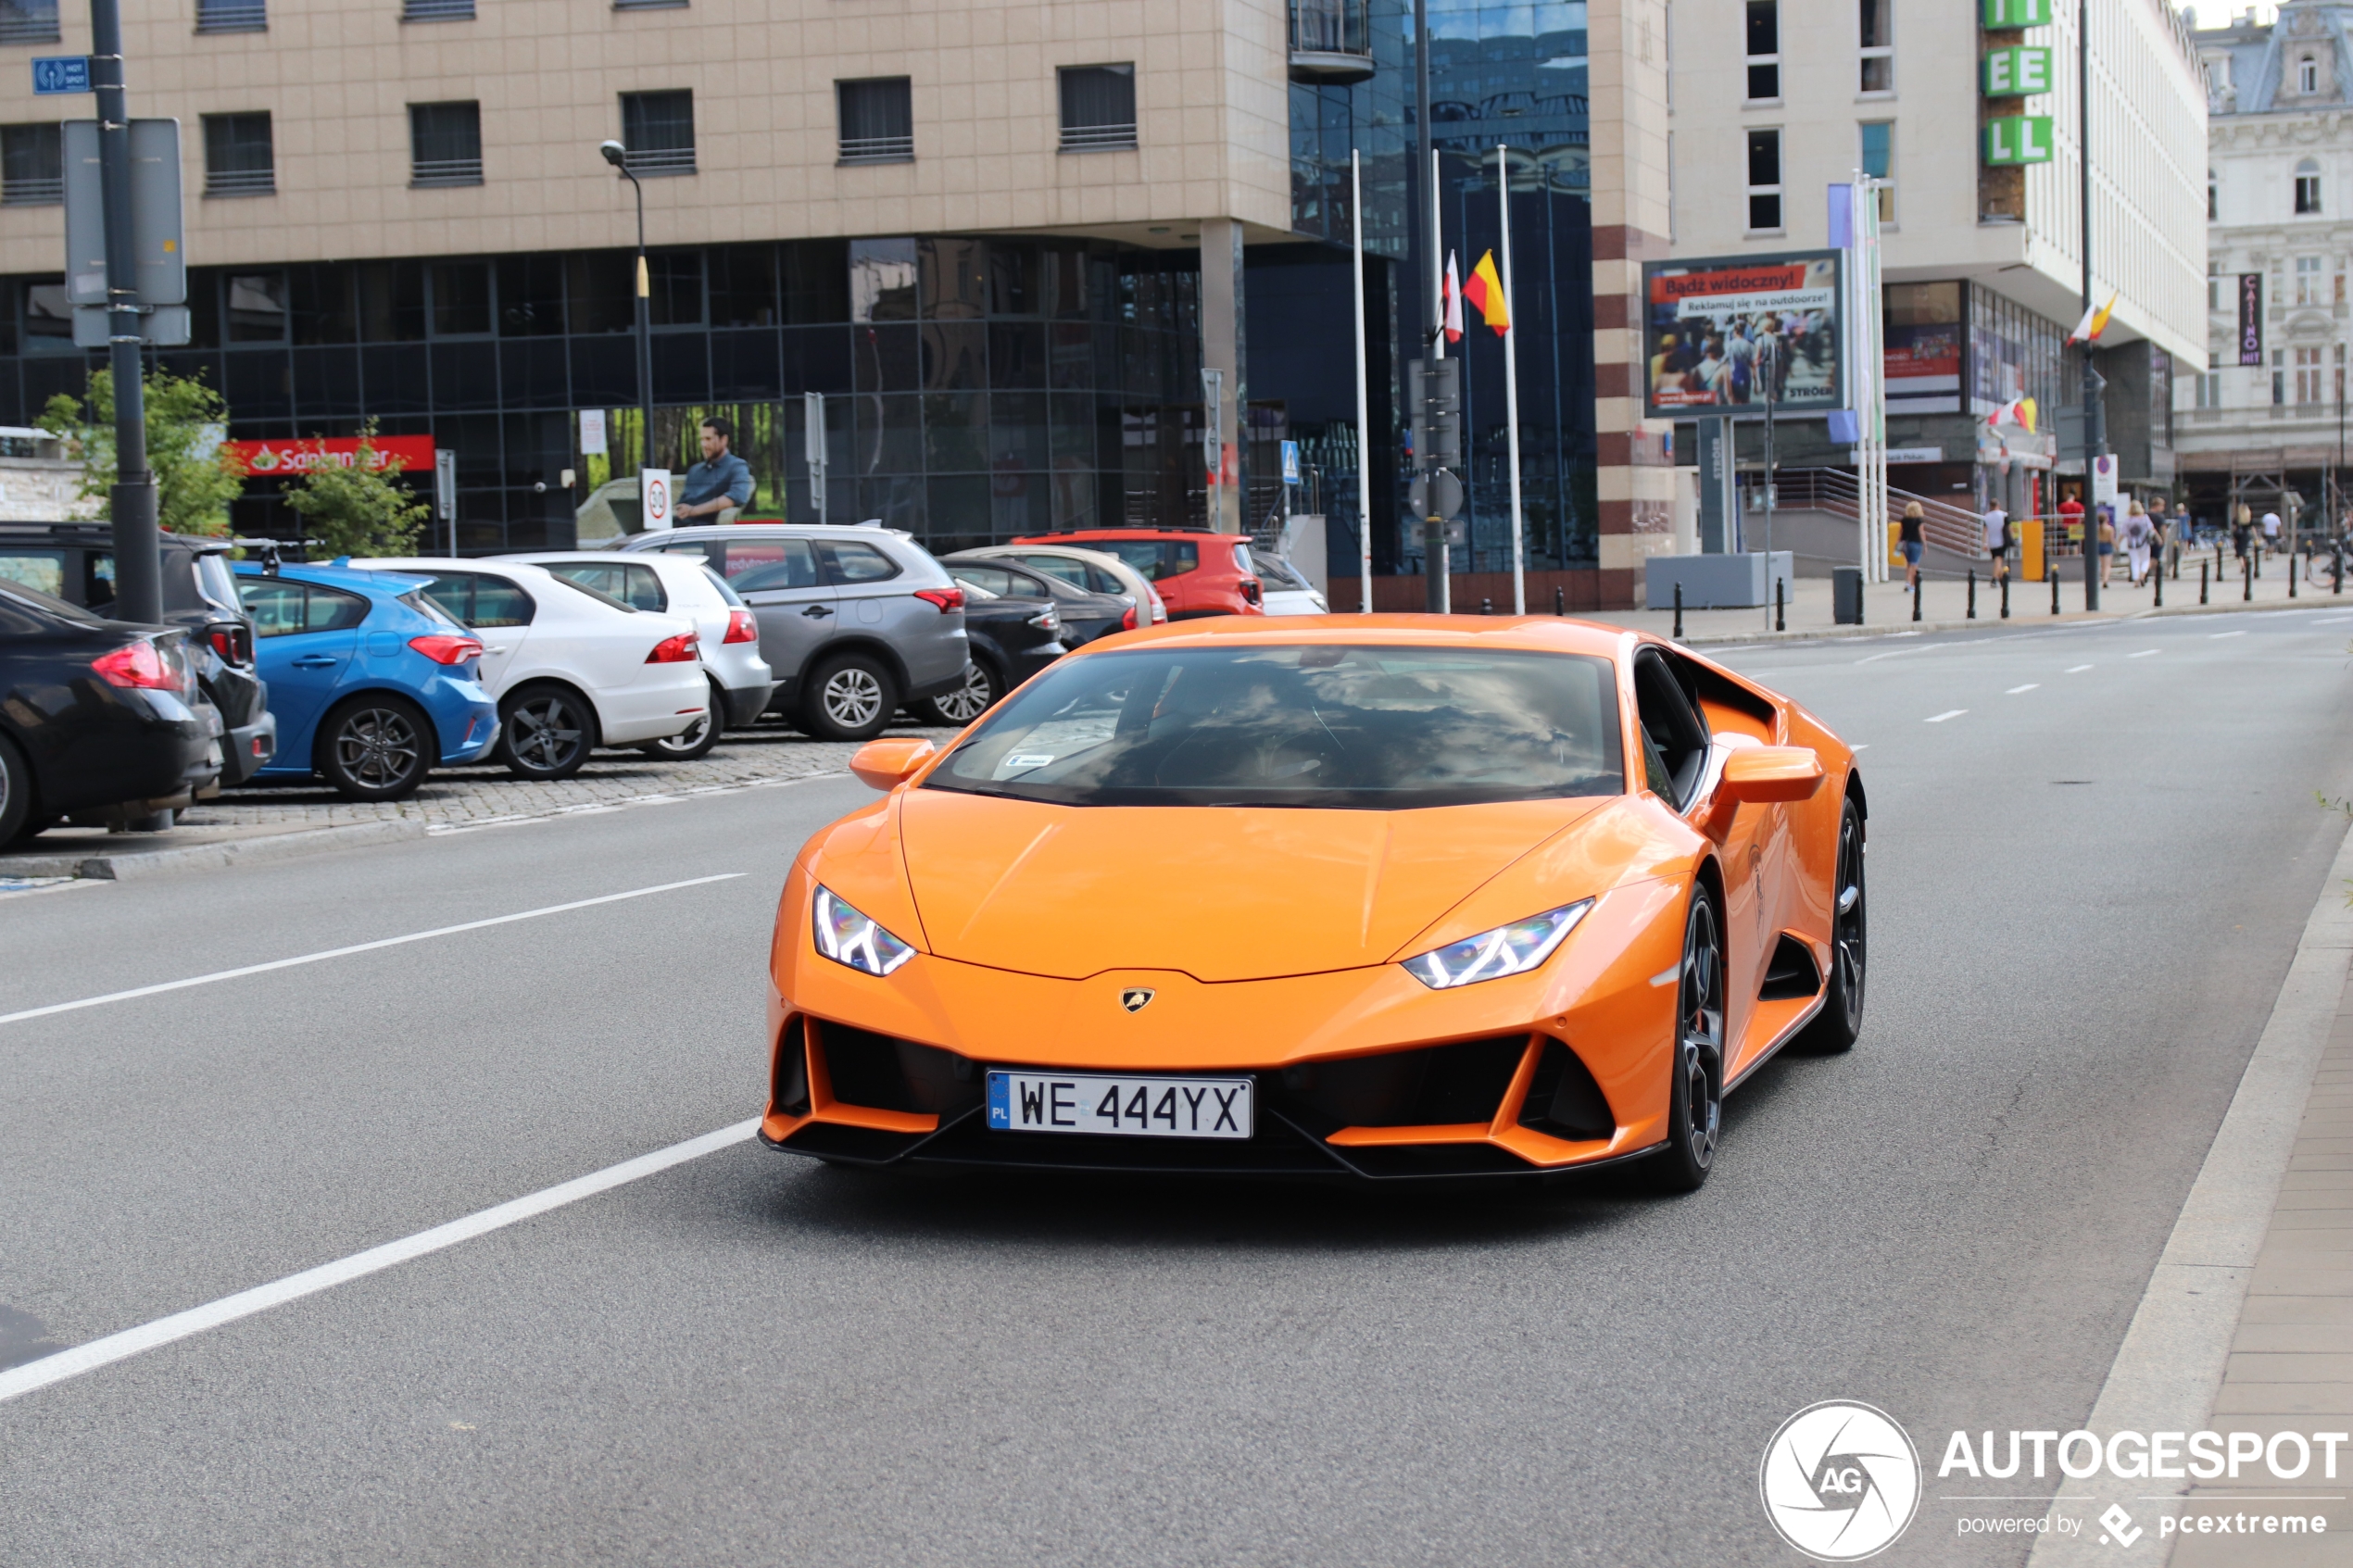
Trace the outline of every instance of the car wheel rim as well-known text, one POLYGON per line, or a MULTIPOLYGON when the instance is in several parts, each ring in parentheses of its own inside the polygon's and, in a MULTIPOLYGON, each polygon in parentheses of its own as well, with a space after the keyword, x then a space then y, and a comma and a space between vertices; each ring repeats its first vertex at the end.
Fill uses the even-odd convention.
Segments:
POLYGON ((1686 1121, 1683 1133, 1692 1163, 1702 1171, 1711 1166, 1720 1127, 1721 1062, 1724 1026, 1722 962, 1712 906, 1703 901, 1695 907, 1687 931, 1678 1027, 1680 1045, 1678 1069, 1683 1078, 1686 1121))
POLYGON ((713 721, 710 714, 706 713, 685 731, 674 736, 665 738, 656 743, 659 748, 667 751, 685 753, 694 751, 699 747, 711 727, 713 721))
POLYGON ((965 684, 938 699, 937 706, 944 716, 957 723, 968 722, 987 710, 993 701, 993 683, 986 671, 975 664, 967 667, 965 684))
POLYGON ((1838 897, 1833 935, 1833 962, 1849 1028, 1860 1022, 1866 971, 1866 934, 1863 859, 1859 823, 1850 814, 1843 823, 1838 862, 1838 897))
POLYGON ((546 698, 518 706, 509 721, 510 750, 527 767, 550 771, 568 762, 577 748, 583 733, 571 715, 567 704, 559 698, 546 698))
POLYGON ((416 768, 421 753, 417 734, 402 714, 389 709, 368 709, 352 715, 338 732, 334 744, 338 763, 348 777, 364 785, 378 788, 394 786, 406 780, 416 768))
POLYGON ((827 717, 839 726, 852 730, 871 723, 882 709, 881 684, 871 672, 852 666, 837 671, 826 680, 821 698, 827 717))

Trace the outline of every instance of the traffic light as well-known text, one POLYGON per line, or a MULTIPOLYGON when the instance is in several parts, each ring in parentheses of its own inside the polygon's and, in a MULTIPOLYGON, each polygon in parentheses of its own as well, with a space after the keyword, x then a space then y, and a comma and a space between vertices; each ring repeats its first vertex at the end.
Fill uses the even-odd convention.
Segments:
POLYGON ((1413 361, 1408 367, 1408 398, 1416 466, 1424 470, 1443 469, 1459 473, 1462 464, 1460 360, 1448 359, 1413 361))

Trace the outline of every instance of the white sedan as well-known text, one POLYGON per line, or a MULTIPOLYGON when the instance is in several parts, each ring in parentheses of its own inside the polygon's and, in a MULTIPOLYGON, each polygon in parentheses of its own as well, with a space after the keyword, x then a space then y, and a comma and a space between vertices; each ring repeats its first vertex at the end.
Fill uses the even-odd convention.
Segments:
POLYGON ((573 776, 596 746, 632 746, 678 734, 707 717, 711 699, 693 621, 679 616, 642 611, 593 588, 559 578, 539 566, 499 560, 399 558, 349 561, 351 567, 431 578, 422 591, 438 608, 473 632, 484 646, 477 679, 498 707, 501 730, 492 755, 520 777, 550 781, 573 776))
POLYGON ((723 729, 750 727, 765 710, 777 681, 761 654, 759 624, 744 600, 697 555, 657 552, 623 556, 602 550, 521 555, 496 558, 535 564, 570 582, 592 587, 635 608, 686 617, 694 622, 711 696, 711 711, 680 734, 648 742, 640 749, 661 760, 687 760, 703 756, 717 743, 723 729))

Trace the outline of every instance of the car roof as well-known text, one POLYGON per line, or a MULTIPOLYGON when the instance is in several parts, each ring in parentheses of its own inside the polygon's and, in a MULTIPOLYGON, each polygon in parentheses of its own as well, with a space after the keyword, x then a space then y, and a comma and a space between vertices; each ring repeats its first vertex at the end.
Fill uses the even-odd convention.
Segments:
MULTIPOLYGON (((32 521, 0 521, 0 539, 43 539, 60 544, 112 548, 112 524, 103 521, 79 520, 51 522, 32 521)), ((167 546, 184 547, 199 553, 224 553, 234 547, 236 541, 223 537, 187 534, 166 531, 158 533, 159 542, 167 546)))
MULTIPOLYGON (((379 571, 308 563, 283 563, 277 576, 325 586, 336 586, 401 595, 426 584, 431 579, 427 575, 386 570, 379 571)), ((233 569, 238 576, 258 577, 269 575, 260 563, 253 561, 235 562, 233 569)))
POLYGON ((1010 542, 1019 546, 1060 544, 1091 539, 1224 540, 1247 543, 1247 534, 1227 534, 1203 530, 1132 528, 1086 530, 1044 536, 1020 536, 1010 542))
POLYGON ((1189 642, 1283 646, 1302 643, 1365 643, 1389 646, 1499 646, 1615 658, 1630 650, 1631 643, 1662 641, 1625 627, 1546 615, 1486 617, 1412 614, 1340 615, 1311 617, 1225 616, 1178 621, 1120 635, 1113 649, 1189 642))
POLYGON ((338 558, 338 564, 354 571, 406 571, 426 575, 442 571, 477 571, 484 569, 517 572, 527 580, 535 574, 541 578, 549 577, 544 568, 525 562, 499 558, 338 558))

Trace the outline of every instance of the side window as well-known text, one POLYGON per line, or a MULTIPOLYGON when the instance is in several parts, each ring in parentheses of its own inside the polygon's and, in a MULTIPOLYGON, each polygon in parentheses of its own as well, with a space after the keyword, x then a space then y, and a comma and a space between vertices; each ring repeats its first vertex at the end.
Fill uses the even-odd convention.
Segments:
POLYGON ((1067 583, 1083 590, 1088 586, 1088 571, 1084 563, 1064 558, 1047 556, 1025 556, 1018 558, 1027 567, 1067 583))
POLYGON ((315 585, 308 585, 304 630, 313 633, 345 630, 359 625, 369 614, 370 603, 364 596, 315 585))
POLYGON ((1256 575, 1256 571, 1248 545, 1237 543, 1233 547, 1234 559, 1237 570, 1244 575, 1256 575))
POLYGON ((65 597, 65 551, 42 549, 34 550, 12 549, 0 554, 0 577, 57 597, 65 597))
POLYGON ((1639 721, 1644 746, 1646 784, 1680 809, 1690 804, 1705 765, 1711 740, 1663 655, 1650 648, 1637 654, 1634 675, 1639 721))
POLYGON ((529 625, 536 606, 526 592, 507 580, 476 573, 442 573, 422 591, 447 614, 470 629, 529 625))
POLYGON ((824 564, 827 581, 837 585, 857 585, 887 580, 900 574, 900 565, 875 546, 859 541, 818 541, 817 550, 824 564))
POLYGON ((241 601, 254 623, 255 635, 261 639, 305 632, 305 596, 303 584, 280 579, 248 578, 239 581, 241 601))
POLYGON ((650 567, 631 562, 624 569, 626 577, 625 591, 608 590, 640 610, 659 612, 668 609, 668 597, 656 572, 650 567))
POLYGON ((1198 545, 1191 541, 1168 542, 1164 546, 1166 565, 1163 575, 1169 576, 1180 575, 1196 570, 1200 564, 1198 545))
POLYGON ((739 594, 728 582, 716 571, 706 566, 704 571, 705 579, 730 608, 743 608, 744 602, 739 594))
POLYGON ((815 588, 820 584, 816 557, 805 539, 758 541, 727 541, 724 546, 724 575, 739 594, 768 590, 815 588))
POLYGON ((692 556, 701 558, 706 565, 716 567, 724 558, 725 545, 719 543, 685 542, 661 546, 658 553, 677 556, 692 556))
POLYGON ((667 608, 666 596, 653 569, 641 563, 615 562, 560 562, 547 567, 550 572, 576 585, 586 587, 635 609, 660 611, 667 608))
POLYGON ((1129 589, 1114 574, 1101 568, 1089 566, 1086 569, 1087 576, 1086 586, 1098 593, 1122 595, 1129 593, 1129 589))
POLYGON ((1003 569, 960 561, 949 564, 949 570, 955 580, 966 586, 979 589, 991 596, 1001 596, 1013 592, 1011 574, 1003 569))
POLYGON ((1154 541, 1134 541, 1115 540, 1105 542, 1089 541, 1087 547, 1099 548, 1120 558, 1148 580, 1158 581, 1171 574, 1162 544, 1154 541))

